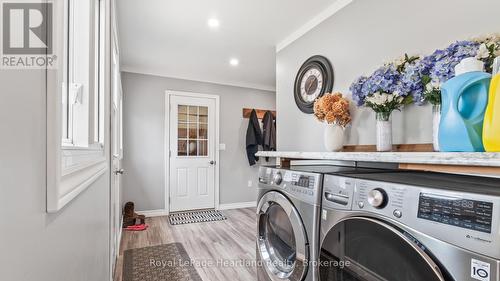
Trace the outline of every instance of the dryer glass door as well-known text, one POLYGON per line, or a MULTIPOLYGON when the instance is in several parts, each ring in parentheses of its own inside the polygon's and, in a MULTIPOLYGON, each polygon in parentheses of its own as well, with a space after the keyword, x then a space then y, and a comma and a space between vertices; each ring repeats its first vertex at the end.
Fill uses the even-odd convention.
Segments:
POLYGON ((416 241, 408 235, 387 224, 374 219, 355 217, 340 222, 331 229, 323 241, 320 256, 320 281, 423 281, 445 281, 438 266, 416 241))
POLYGON ((307 240, 303 224, 298 212, 289 200, 282 194, 272 191, 265 194, 259 203, 258 208, 258 253, 269 277, 273 280, 280 280, 301 281, 306 272, 306 264, 308 257, 307 240))

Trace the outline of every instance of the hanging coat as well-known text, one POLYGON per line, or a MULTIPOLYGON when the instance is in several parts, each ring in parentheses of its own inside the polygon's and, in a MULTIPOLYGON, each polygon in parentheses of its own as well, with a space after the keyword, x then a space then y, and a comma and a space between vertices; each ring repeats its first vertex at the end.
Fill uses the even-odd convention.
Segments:
POLYGON ((254 165, 260 159, 255 155, 258 151, 258 146, 262 144, 262 134, 258 118, 255 110, 252 110, 249 120, 246 136, 246 150, 249 163, 250 166, 254 165))
POLYGON ((263 124, 263 151, 276 151, 276 128, 275 119, 271 111, 267 111, 264 115, 262 122, 263 124))

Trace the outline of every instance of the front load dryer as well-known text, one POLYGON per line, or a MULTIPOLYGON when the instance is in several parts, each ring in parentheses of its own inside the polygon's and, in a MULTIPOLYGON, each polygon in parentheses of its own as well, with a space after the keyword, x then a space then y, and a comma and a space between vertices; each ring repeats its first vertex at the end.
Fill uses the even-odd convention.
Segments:
POLYGON ((297 165, 286 169, 281 169, 270 167, 261 167, 259 171, 259 181, 257 215, 257 269, 259 281, 307 281, 318 280, 318 270, 317 266, 319 251, 319 230, 323 176, 340 172, 347 173, 368 173, 379 169, 360 168, 349 166, 334 166, 330 165, 316 166, 297 165))

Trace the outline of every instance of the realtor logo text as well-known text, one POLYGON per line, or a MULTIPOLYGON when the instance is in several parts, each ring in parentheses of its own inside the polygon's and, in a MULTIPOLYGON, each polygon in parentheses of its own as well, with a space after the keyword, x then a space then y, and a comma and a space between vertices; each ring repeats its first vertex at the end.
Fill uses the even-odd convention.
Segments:
POLYGON ((37 3, 15 2, 2 2, 2 49, 1 68, 33 68, 37 69, 44 68, 50 68, 54 66, 57 56, 53 54, 53 3, 37 3))

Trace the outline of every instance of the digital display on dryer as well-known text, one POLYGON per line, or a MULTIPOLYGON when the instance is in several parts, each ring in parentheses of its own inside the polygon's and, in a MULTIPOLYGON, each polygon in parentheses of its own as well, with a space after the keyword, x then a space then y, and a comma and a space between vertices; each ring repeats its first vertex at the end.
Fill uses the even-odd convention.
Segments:
POLYGON ((424 219, 441 223, 478 231, 487 233, 491 233, 492 221, 493 203, 459 198, 452 198, 429 194, 421 193, 419 197, 418 218, 424 219))
POLYGON ((308 188, 314 188, 314 179, 315 178, 304 175, 297 176, 299 177, 295 176, 292 179, 292 183, 297 186, 308 188))

